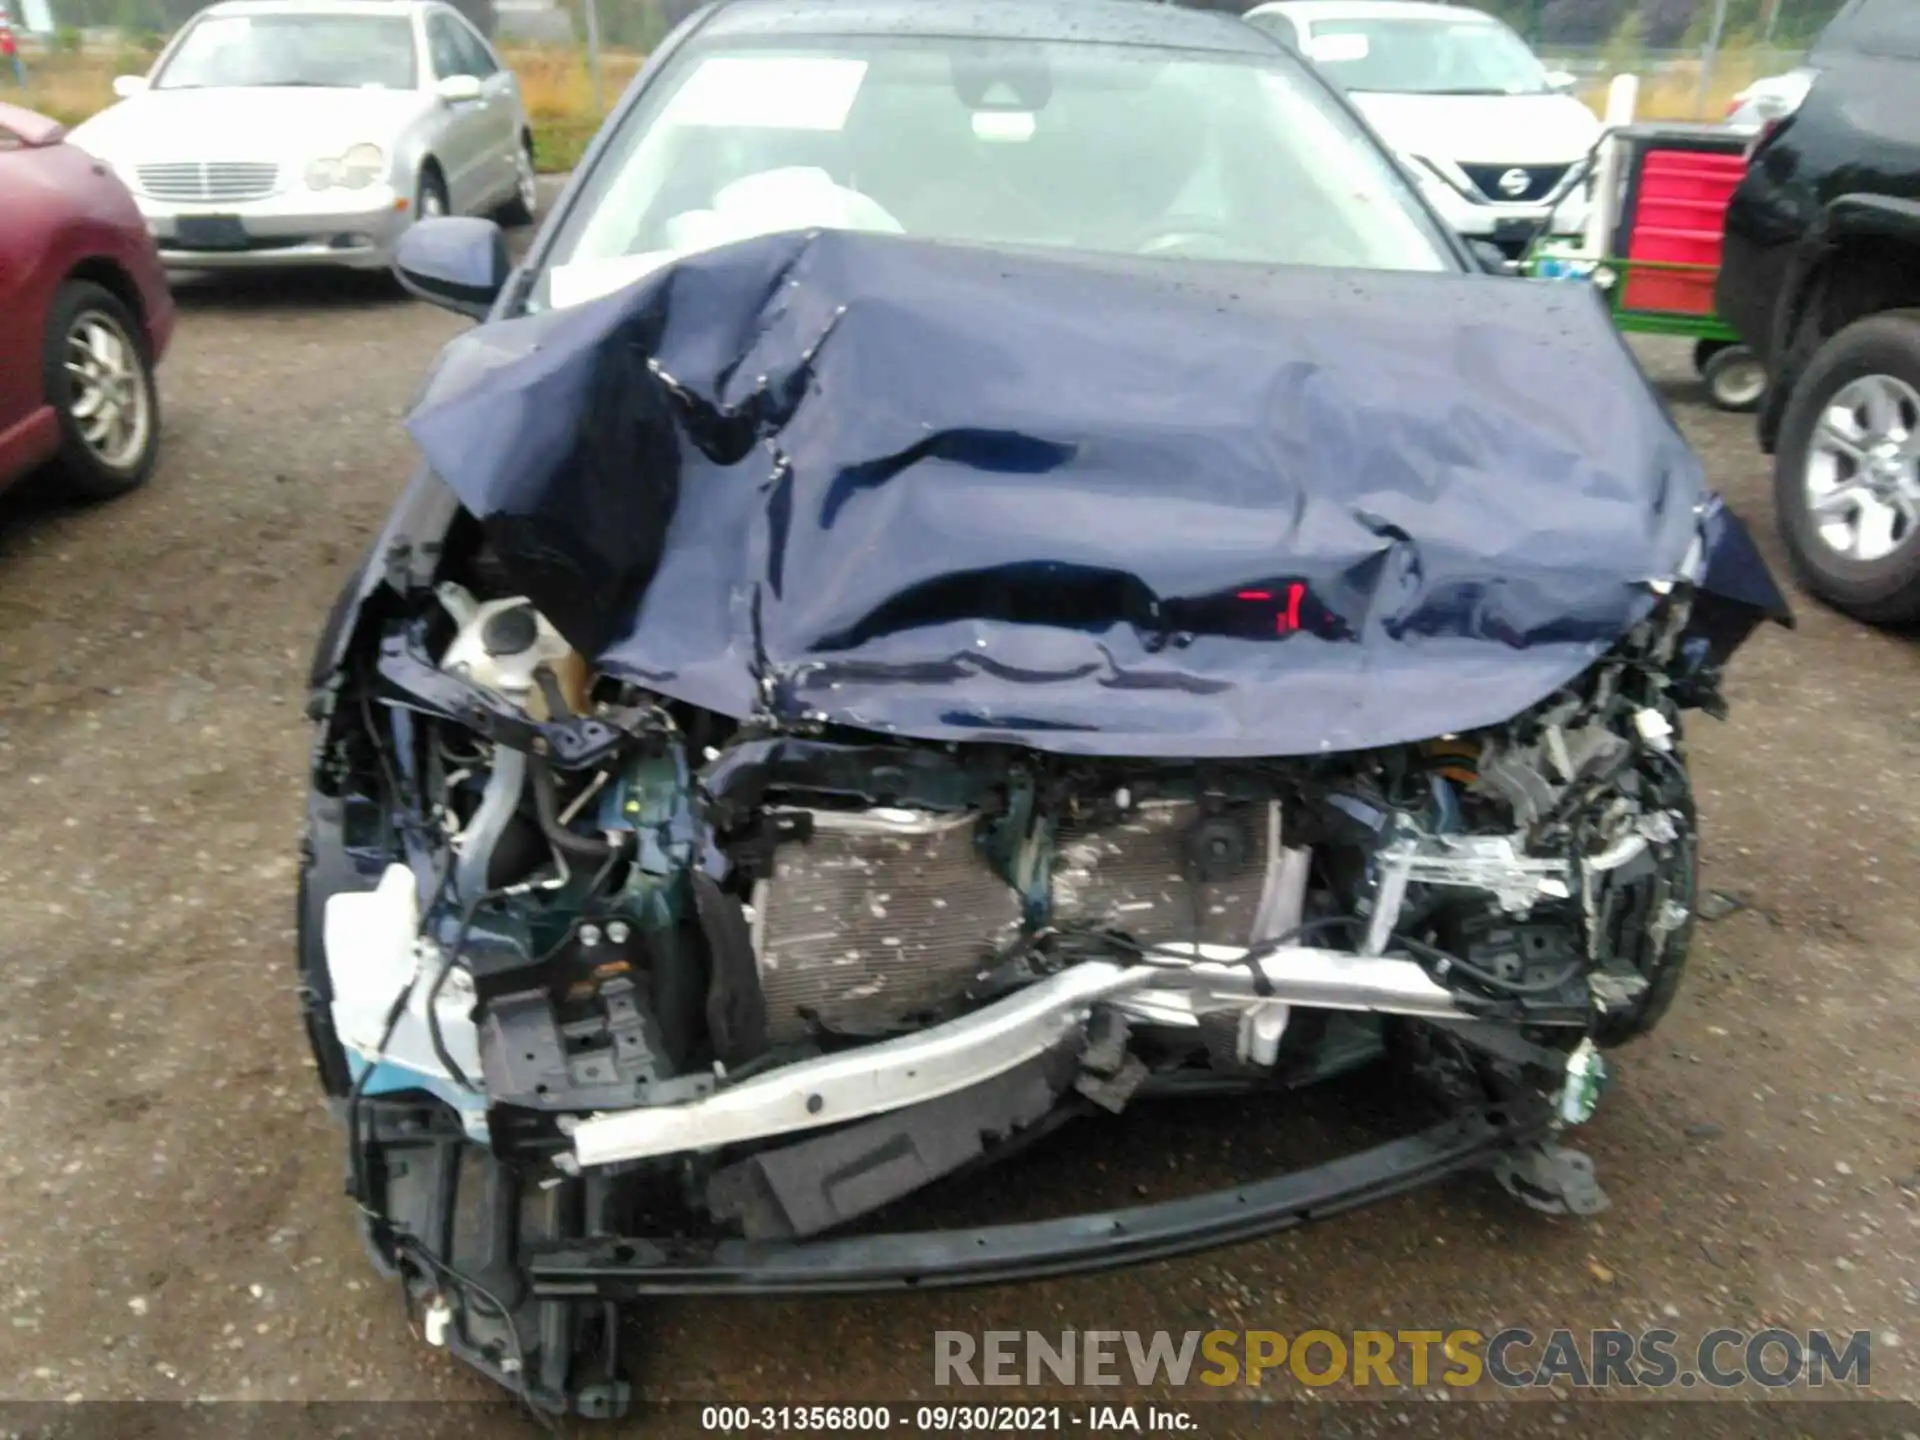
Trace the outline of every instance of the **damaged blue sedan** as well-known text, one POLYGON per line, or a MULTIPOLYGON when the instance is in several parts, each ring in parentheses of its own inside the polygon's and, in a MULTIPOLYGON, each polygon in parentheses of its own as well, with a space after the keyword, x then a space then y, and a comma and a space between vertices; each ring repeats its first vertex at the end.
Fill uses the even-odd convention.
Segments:
POLYGON ((1722 666, 1783 599, 1591 295, 1487 274, 1433 216, 1344 101, 1274 39, 1225 17, 1124 0, 726 0, 691 19, 651 58, 521 265, 486 221, 429 220, 405 236, 398 269, 414 291, 485 322, 445 349, 407 422, 424 460, 326 626, 311 679, 315 736, 299 905, 303 1010, 375 1262, 402 1282, 428 1336, 547 1410, 613 1415, 630 1403, 620 1308, 656 1295, 827 1292, 1000 1281, 1144 1261, 1259 1235, 1455 1173, 1480 1169, 1540 1210, 1591 1214, 1605 1197, 1567 1132, 1595 1109, 1610 1049, 1655 1025, 1680 984, 1696 897, 1696 825, 1683 730, 1690 711, 1719 713, 1722 666), (888 1225, 884 1206, 1047 1138, 1064 1122, 1159 1101, 1222 1107, 1366 1066, 1396 1075, 1406 1126, 1326 1163, 1129 1210, 929 1231, 888 1225))

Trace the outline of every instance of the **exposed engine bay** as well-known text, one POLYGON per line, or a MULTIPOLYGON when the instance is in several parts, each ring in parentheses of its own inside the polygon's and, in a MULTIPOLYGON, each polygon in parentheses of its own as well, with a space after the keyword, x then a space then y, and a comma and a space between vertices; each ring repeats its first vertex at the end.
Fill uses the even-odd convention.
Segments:
MULTIPOLYGON (((665 1192, 720 1233, 781 1242, 819 1236, 1072 1116, 1202 1084, 1209 1093, 1319 1079, 1386 1056, 1449 1107, 1532 1094, 1564 1124, 1587 1118, 1606 1072, 1597 1052, 1651 1027, 1675 994, 1692 919, 1696 824, 1678 732, 1682 707, 1715 703, 1711 676, 1680 654, 1691 599, 1683 586, 1580 680, 1501 727, 1351 755, 1187 763, 1060 756, 1009 745, 914 742, 820 725, 794 730, 738 723, 596 673, 523 597, 447 582, 388 621, 371 669, 341 679, 316 757, 316 817, 354 874, 310 875, 305 917, 322 932, 308 972, 308 1022, 353 1136, 354 1185, 393 1266, 446 1249, 460 1168, 482 1158, 492 1205, 520 1207, 522 1186, 569 1213, 554 1235, 616 1232, 641 1193, 665 1192), (446 1133, 423 1140, 417 1105, 430 1096, 446 1133)), ((1605 1203, 1577 1154, 1546 1144, 1501 1161, 1506 1185, 1540 1209, 1588 1211, 1605 1203)), ((513 1384, 512 1353, 542 1343, 496 1316, 465 1343, 513 1384)), ((525 1286, 505 1237, 485 1285, 503 1292, 525 1286)), ((566 1398, 572 1345, 551 1338, 551 1395, 566 1398)), ((429 1309, 457 1291, 429 1260, 416 1273, 429 1309)))
POLYGON ((1725 660, 1784 600, 1592 297, 1477 278, 1041 256, 828 231, 766 237, 681 258, 594 306, 497 320, 448 347, 408 424, 425 460, 320 642, 309 709, 317 723, 301 906, 306 1023, 348 1139, 350 1182, 375 1262, 401 1277, 426 1335, 547 1409, 606 1414, 626 1405, 618 1307, 656 1294, 805 1293, 984 1283, 1114 1266, 1256 1237, 1450 1175, 1481 1170, 1539 1210, 1586 1215, 1606 1204, 1588 1161, 1562 1141, 1599 1102, 1609 1048, 1653 1026, 1676 993, 1694 912, 1696 825, 1680 727, 1687 711, 1717 711, 1725 660), (1105 1124, 1138 1129, 1148 1104, 1247 1105, 1365 1067, 1390 1079, 1394 1114, 1376 1143, 1205 1194, 1034 1221, 996 1202, 980 1225, 894 1229, 903 1212, 1061 1131, 1046 1161, 1105 1124))

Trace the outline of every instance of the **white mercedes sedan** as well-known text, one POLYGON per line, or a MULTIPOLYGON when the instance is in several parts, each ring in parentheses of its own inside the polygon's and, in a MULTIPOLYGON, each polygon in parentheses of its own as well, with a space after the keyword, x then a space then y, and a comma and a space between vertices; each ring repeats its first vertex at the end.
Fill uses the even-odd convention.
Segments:
POLYGON ((481 35, 454 9, 435 0, 225 0, 201 12, 165 47, 148 76, 116 79, 119 102, 76 128, 68 138, 114 170, 132 191, 169 270, 327 265, 385 269, 399 237, 417 217, 498 212, 511 223, 531 220, 535 202, 532 142, 517 81, 481 35))

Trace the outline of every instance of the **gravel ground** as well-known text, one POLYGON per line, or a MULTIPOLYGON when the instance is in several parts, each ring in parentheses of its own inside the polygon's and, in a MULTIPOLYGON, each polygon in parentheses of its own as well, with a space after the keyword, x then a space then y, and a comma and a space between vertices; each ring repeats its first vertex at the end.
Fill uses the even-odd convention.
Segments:
MULTIPOLYGON (((363 283, 320 281, 185 286, 181 330, 163 374, 167 457, 148 489, 108 507, 71 510, 27 494, 0 501, 0 948, 0 1396, 15 1398, 491 1398, 489 1388, 409 1336, 400 1305, 363 1262, 342 1192, 342 1146, 321 1108, 292 998, 292 862, 309 735, 301 716, 303 668, 325 608, 391 501, 411 462, 398 423, 426 362, 461 322, 363 283)), ((664 1303, 646 1315, 639 1376, 648 1395, 836 1401, 929 1394, 935 1329, 1665 1326, 1694 1337, 1716 1326, 1871 1329, 1878 1394, 1920 1394, 1911 1352, 1920 1342, 1920 1076, 1913 977, 1920 960, 1920 650, 1802 602, 1798 632, 1764 632, 1735 664, 1730 723, 1700 722, 1694 737, 1707 885, 1743 903, 1700 930, 1689 976, 1663 1030, 1620 1055, 1619 1080, 1584 1137, 1615 1204, 1597 1223, 1527 1215, 1478 1180, 1463 1180, 1268 1241, 1107 1277, 883 1301, 664 1303)), ((1151 1117, 1133 1129, 1095 1126, 1001 1187, 1069 1206, 1226 1179, 1234 1157, 1284 1148, 1296 1132, 1338 1131, 1342 1113, 1312 1101, 1222 1117, 1151 1117)), ((1747 421, 1704 408, 1680 346, 1640 351, 1720 485, 1776 563, 1767 475, 1747 421)))

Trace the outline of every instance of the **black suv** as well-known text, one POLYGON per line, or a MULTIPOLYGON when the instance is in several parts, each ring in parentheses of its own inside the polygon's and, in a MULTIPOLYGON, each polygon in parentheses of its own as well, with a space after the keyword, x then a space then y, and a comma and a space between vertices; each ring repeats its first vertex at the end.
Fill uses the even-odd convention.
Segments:
POLYGON ((1807 59, 1815 77, 1800 106, 1762 135, 1728 211, 1724 257, 1716 294, 1719 312, 1761 353, 1774 380, 1758 421, 1762 448, 1775 456, 1776 505, 1785 540, 1803 584, 1827 602, 1874 623, 1920 620, 1920 4, 1913 0, 1851 0, 1832 21, 1807 59))

